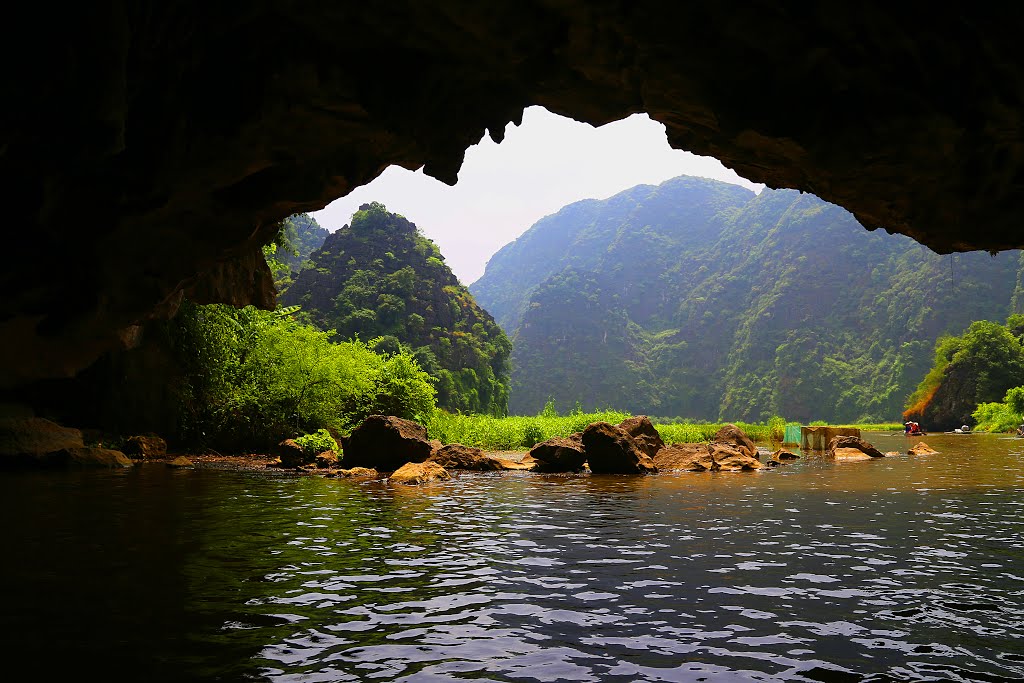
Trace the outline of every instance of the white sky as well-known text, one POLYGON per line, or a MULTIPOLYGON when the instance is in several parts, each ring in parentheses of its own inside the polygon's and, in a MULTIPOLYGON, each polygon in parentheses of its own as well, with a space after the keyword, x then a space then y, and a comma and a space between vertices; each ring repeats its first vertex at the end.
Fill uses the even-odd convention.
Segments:
POLYGON ((639 114, 598 128, 553 114, 540 107, 526 108, 521 126, 508 125, 504 141, 498 146, 487 136, 467 150, 456 186, 448 186, 424 174, 392 166, 373 181, 312 214, 322 226, 332 231, 342 228, 362 203, 377 201, 416 224, 422 232, 438 245, 447 263, 463 284, 469 285, 483 274, 487 260, 501 247, 517 238, 537 221, 571 203, 588 198, 604 199, 638 184, 656 184, 680 175, 700 176, 737 184, 758 192, 764 187, 746 180, 714 159, 669 148, 663 125, 639 114))

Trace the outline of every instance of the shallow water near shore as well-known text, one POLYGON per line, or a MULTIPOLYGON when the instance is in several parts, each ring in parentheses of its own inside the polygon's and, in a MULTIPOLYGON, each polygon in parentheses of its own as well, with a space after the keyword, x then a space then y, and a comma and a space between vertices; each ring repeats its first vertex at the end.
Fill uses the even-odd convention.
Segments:
POLYGON ((649 476, 546 476, 518 473, 474 473, 418 489, 372 482, 144 465, 130 471, 5 472, 0 484, 7 539, 0 579, 5 656, 0 675, 47 681, 61 675, 109 680, 436 681, 471 679, 493 681, 1024 681, 1024 441, 993 435, 931 435, 921 438, 865 433, 881 451, 901 450, 923 440, 939 454, 836 463, 814 454, 779 469, 747 473, 684 473, 649 476))

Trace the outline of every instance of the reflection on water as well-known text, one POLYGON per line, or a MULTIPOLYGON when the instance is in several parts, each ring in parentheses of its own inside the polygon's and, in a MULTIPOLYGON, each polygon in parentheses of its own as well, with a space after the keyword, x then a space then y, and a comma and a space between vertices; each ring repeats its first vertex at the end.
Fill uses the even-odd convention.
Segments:
MULTIPOLYGON (((1024 679, 1024 441, 985 435, 924 437, 940 454, 834 464, 814 455, 779 470, 745 473, 570 477, 479 473, 421 489, 344 481, 210 471, 173 471, 150 465, 129 473, 85 472, 10 475, 0 480, 9 543, 2 573, 5 607, 1 617, 12 670, 27 669, 39 681, 60 672, 100 672, 109 680, 433 681, 452 680, 685 681, 724 680, 883 681, 996 681, 1024 679)), ((874 434, 867 437, 881 449, 906 451, 911 439, 874 434)))

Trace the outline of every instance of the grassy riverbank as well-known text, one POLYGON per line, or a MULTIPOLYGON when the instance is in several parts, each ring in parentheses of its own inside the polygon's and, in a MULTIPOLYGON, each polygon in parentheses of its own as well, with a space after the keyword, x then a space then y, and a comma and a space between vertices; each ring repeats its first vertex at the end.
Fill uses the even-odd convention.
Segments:
MULTIPOLYGON (((611 411, 558 415, 551 412, 535 416, 515 416, 500 418, 482 415, 465 415, 436 411, 426 425, 430 438, 440 440, 443 444, 458 443, 490 450, 508 450, 527 449, 540 442, 555 436, 565 436, 582 431, 590 423, 600 421, 616 424, 632 416, 629 412, 611 411)), ((666 443, 691 443, 711 441, 716 433, 726 423, 690 423, 662 422, 654 418, 654 424, 666 443)), ((776 417, 762 423, 734 422, 756 442, 767 444, 782 442, 786 420, 776 417)), ((902 424, 894 422, 832 426, 854 427, 866 432, 902 432, 902 424)))
MULTIPOLYGON (((458 415, 437 411, 427 424, 428 435, 445 443, 457 443, 492 450, 512 450, 530 448, 535 444, 555 436, 566 436, 581 431, 592 422, 602 421, 616 424, 633 416, 628 412, 610 411, 564 415, 515 416, 502 418, 479 415, 458 415)), ((710 441, 723 424, 662 423, 654 422, 665 443, 681 443, 710 441)), ((774 418, 765 423, 734 423, 746 432, 753 440, 761 442, 781 442, 785 425, 783 418, 774 418)))

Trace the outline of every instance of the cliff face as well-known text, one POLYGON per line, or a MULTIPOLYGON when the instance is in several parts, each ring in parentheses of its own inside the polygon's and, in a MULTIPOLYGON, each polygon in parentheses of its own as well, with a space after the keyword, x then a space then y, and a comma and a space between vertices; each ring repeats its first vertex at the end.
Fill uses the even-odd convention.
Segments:
POLYGON ((504 415, 507 411, 511 343, 489 313, 482 309, 447 266, 435 244, 420 234, 415 225, 401 216, 389 212, 379 203, 363 204, 348 225, 328 236, 322 247, 311 254, 311 262, 280 297, 283 305, 300 305, 302 314, 322 329, 334 329, 342 339, 357 336, 364 341, 383 336, 384 349, 399 343, 412 348, 422 368, 436 379, 438 405, 449 410, 504 415))
POLYGON ((627 3, 581 0, 498 3, 433 2, 345 3, 316 2, 172 3, 103 0, 54 12, 44 3, 23 5, 1 40, 10 101, 0 112, 0 203, 5 209, 7 250, 20 256, 5 268, 0 313, 0 387, 13 388, 42 377, 74 373, 148 317, 168 315, 183 292, 218 270, 232 270, 236 285, 206 287, 211 298, 270 305, 266 271, 254 256, 280 219, 319 208, 396 164, 454 183, 466 148, 487 133, 500 140, 505 125, 532 104, 597 125, 643 110, 665 125, 672 146, 717 157, 753 181, 805 190, 847 208, 866 227, 902 232, 940 251, 1021 247, 1017 217, 1024 202, 1024 154, 1020 154, 1024 89, 1024 58, 1018 38, 1024 8, 965 5, 955 13, 922 13, 885 3, 831 4, 810 8, 764 3, 627 3))

